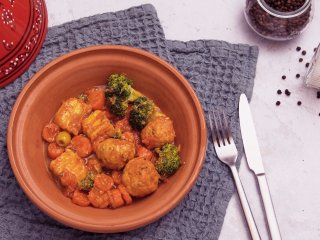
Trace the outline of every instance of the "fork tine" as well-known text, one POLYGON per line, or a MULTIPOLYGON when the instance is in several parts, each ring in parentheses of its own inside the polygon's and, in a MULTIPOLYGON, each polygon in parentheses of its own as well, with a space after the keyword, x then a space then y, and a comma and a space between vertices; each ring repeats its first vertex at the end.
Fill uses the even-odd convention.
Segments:
POLYGON ((217 114, 218 130, 220 133, 222 141, 221 139, 221 141, 223 145, 226 145, 226 130, 222 120, 222 116, 221 112, 218 112, 217 114))
POLYGON ((215 135, 215 131, 214 127, 212 123, 212 117, 210 112, 209 114, 209 121, 210 127, 212 138, 213 143, 214 145, 218 144, 218 146, 220 146, 219 139, 218 140, 216 133, 215 135))
POLYGON ((217 140, 219 148, 222 145, 224 145, 223 138, 221 132, 221 123, 220 126, 216 116, 215 111, 211 112, 213 113, 214 129, 216 133, 216 136, 215 136, 217 140))
POLYGON ((222 117, 223 119, 225 132, 226 136, 225 138, 228 142, 230 145, 232 137, 231 136, 231 132, 226 118, 225 111, 222 111, 222 117))

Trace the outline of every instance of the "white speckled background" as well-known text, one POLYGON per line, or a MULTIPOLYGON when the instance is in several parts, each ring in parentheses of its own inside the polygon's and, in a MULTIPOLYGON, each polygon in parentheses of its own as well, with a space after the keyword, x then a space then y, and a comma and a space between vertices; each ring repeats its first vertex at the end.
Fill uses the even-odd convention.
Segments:
MULTIPOLYGON (((313 50, 320 41, 320 7, 316 5, 315 17, 313 21, 301 37, 289 42, 273 42, 262 39, 254 34, 248 27, 243 16, 244 0, 204 0, 200 1, 190 0, 172 1, 140 0, 66 0, 62 1, 46 0, 49 18, 49 26, 57 25, 75 19, 100 13, 119 10, 145 3, 152 3, 156 8, 167 38, 177 40, 215 39, 228 41, 234 43, 246 43, 259 46, 260 50, 257 73, 251 106, 269 184, 283 239, 287 240, 315 240, 320 239, 320 134, 320 99, 316 99, 316 90, 304 88, 302 79, 296 79, 295 75, 299 72, 302 76, 306 70, 305 63, 312 58, 313 50), (300 46, 307 51, 303 64, 298 62, 301 53, 295 51, 296 46, 300 46), (279 88, 283 91, 288 88, 292 93, 290 97, 283 95, 279 96, 276 92, 279 88), (276 100, 281 100, 281 106, 275 107, 276 100), (302 106, 297 106, 297 100, 302 100, 302 106), (287 76, 286 80, 280 79, 283 74, 287 76)), ((250 239, 237 195, 234 195, 229 205, 220 238, 221 240, 244 239, 250 239)), ((240 170, 240 175, 260 231, 263 239, 269 239, 254 177, 249 171, 244 158, 240 170)))

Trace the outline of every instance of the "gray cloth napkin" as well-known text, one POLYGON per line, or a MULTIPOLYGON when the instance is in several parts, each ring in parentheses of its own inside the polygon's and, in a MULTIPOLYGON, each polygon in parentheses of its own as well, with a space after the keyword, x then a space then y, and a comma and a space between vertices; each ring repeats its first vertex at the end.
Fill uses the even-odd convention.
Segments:
POLYGON ((67 227, 48 217, 30 202, 17 183, 10 166, 7 153, 6 138, 7 126, 11 110, 18 95, 30 78, 41 68, 53 59, 72 50, 92 45, 105 44, 119 44, 142 48, 155 54, 173 64, 189 81, 198 95, 206 114, 214 107, 221 107, 226 109, 238 147, 240 158, 243 154, 239 131, 237 109, 239 96, 243 91, 250 98, 252 93, 258 49, 247 45, 237 44, 230 44, 226 42, 209 40, 203 40, 184 42, 166 40, 155 10, 152 5, 143 5, 126 10, 89 17, 74 21, 50 28, 42 49, 36 59, 27 71, 14 82, 0 90, 0 239, 169 239, 218 239, 228 203, 234 191, 234 187, 232 178, 227 167, 216 158, 212 144, 209 140, 205 163, 198 179, 191 191, 176 208, 156 222, 142 228, 128 232, 115 234, 95 234, 81 231, 67 227))

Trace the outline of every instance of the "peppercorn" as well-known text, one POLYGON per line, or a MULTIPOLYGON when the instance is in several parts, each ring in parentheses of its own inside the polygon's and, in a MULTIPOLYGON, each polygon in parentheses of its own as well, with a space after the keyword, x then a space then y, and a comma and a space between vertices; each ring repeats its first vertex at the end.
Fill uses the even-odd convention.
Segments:
POLYGON ((300 51, 301 49, 302 48, 298 46, 296 49, 296 51, 300 51))
POLYGON ((266 3, 272 8, 278 11, 285 12, 289 12, 294 11, 302 7, 305 2, 305 0, 290 0, 292 1, 284 0, 265 0, 266 3))
POLYGON ((285 80, 286 78, 285 74, 284 76, 283 74, 282 79, 285 80))
POLYGON ((298 101, 297 104, 299 106, 303 103, 300 101, 298 101))
POLYGON ((310 63, 307 63, 305 65, 307 69, 310 65, 310 63))
POLYGON ((300 74, 296 74, 296 78, 300 78, 300 74))
POLYGON ((279 101, 277 101, 276 104, 278 106, 282 103, 279 101))
POLYGON ((278 91, 277 89, 277 94, 281 95, 282 93, 283 92, 279 89, 278 91))
MULTIPOLYGON (((310 6, 304 11, 299 16, 285 19, 276 17, 266 11, 257 0, 247 0, 248 4, 247 3, 248 9, 246 9, 249 23, 258 33, 266 37, 274 39, 285 39, 292 38, 300 34, 300 33, 306 26, 310 22, 311 16, 311 12, 312 6, 310 6)), ((302 8, 306 1, 307 0, 263 0, 272 9, 282 12, 293 12, 302 8)), ((300 46, 297 50, 298 51, 302 50, 300 46)))
POLYGON ((317 93, 317 97, 319 100, 320 96, 320 91, 318 91, 317 93))
POLYGON ((299 62, 302 62, 303 60, 303 58, 299 58, 299 62))
POLYGON ((302 55, 306 55, 306 51, 304 49, 302 52, 302 55))
POLYGON ((289 96, 291 95, 291 92, 287 89, 286 88, 285 93, 288 97, 289 96))

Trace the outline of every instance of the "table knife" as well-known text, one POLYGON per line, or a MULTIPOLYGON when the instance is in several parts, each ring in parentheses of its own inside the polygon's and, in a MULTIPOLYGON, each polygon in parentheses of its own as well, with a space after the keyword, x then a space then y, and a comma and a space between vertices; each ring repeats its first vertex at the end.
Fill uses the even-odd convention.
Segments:
POLYGON ((257 139, 253 120, 251 112, 247 98, 245 94, 241 94, 239 104, 239 113, 241 133, 246 157, 249 168, 252 170, 257 178, 263 202, 264 208, 266 215, 269 229, 272 240, 281 240, 281 236, 275 213, 267 181, 260 151, 257 139))

